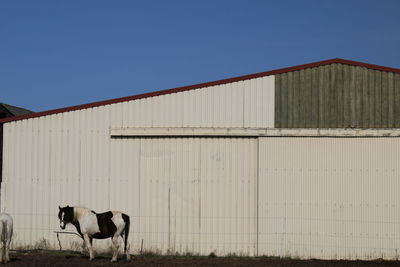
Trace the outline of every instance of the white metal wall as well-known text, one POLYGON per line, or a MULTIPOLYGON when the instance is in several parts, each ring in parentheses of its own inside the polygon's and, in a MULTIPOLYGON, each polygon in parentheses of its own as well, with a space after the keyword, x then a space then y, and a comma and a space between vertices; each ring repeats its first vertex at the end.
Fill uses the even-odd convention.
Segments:
MULTIPOLYGON (((113 209, 127 212, 132 218, 131 241, 134 253, 138 251, 143 240, 144 249, 162 252, 235 254, 350 259, 397 258, 400 236, 398 229, 400 222, 397 210, 400 205, 398 194, 399 138, 288 137, 230 138, 110 138, 110 128, 149 127, 196 127, 273 128, 274 107, 273 76, 256 79, 190 91, 6 123, 4 127, 3 181, 1 187, 1 210, 12 214, 15 222, 14 247, 38 246, 42 238, 46 238, 52 248, 59 248, 54 231, 59 229, 57 215, 58 205, 83 205, 98 211, 113 209)), ((79 248, 81 242, 76 236, 62 236, 63 248, 79 248)), ((106 247, 109 241, 96 241, 95 247, 106 247)))
POLYGON ((263 127, 274 128, 274 76, 267 76, 259 78, 203 88, 172 94, 158 96, 126 102, 119 104, 110 105, 112 111, 112 127, 228 127, 263 127))
MULTIPOLYGON (((58 244, 53 231, 58 230, 57 209, 58 205, 83 205, 98 211, 113 209, 128 210, 135 215, 136 209, 129 210, 129 207, 138 207, 139 199, 132 175, 155 175, 152 171, 164 172, 158 169, 146 172, 142 165, 135 163, 135 157, 140 158, 135 149, 134 141, 126 147, 110 137, 110 128, 130 127, 274 127, 274 75, 255 79, 131 101, 6 123, 4 125, 3 179, 1 189, 1 210, 11 213, 15 218, 15 233, 14 246, 35 246, 43 238, 49 241, 52 247, 57 248, 58 244), (117 160, 125 148, 130 148, 132 153, 117 160)), ((187 251, 190 247, 184 247, 181 235, 177 233, 169 242, 179 249, 187 251)), ((75 242, 81 242, 73 236, 63 237, 63 246, 79 246, 75 242)), ((204 252, 217 241, 202 241, 204 252)), ((154 249, 155 238, 146 236, 146 240, 153 240, 147 244, 154 249)), ((165 231, 165 229, 142 229, 146 231, 165 231)), ((145 183, 140 185, 150 191, 150 185, 145 183)), ((218 241, 218 249, 222 250, 222 241, 218 241)))
POLYGON ((127 138, 123 139, 113 139, 112 163, 111 173, 113 177, 120 177, 110 188, 112 198, 111 206, 117 206, 128 211, 132 218, 133 238, 137 250, 143 239, 143 249, 161 253, 175 252, 184 253, 208 254, 213 251, 218 255, 233 253, 248 255, 254 255, 256 251, 256 211, 257 153, 257 143, 255 138, 162 138, 136 139, 127 138))
POLYGON ((354 259, 398 259, 400 243, 400 198, 398 192, 400 185, 400 138, 330 138, 270 137, 260 138, 259 201, 259 255, 286 256, 305 258, 354 259))

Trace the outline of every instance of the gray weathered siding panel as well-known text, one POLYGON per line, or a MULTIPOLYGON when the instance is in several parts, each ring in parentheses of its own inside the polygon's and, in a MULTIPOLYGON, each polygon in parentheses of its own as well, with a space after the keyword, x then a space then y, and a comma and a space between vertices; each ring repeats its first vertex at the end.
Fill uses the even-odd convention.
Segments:
MULTIPOLYGON (((289 72, 288 75, 288 107, 293 107, 294 103, 293 98, 294 100, 294 95, 293 76, 293 72, 289 72)), ((294 115, 293 108, 289 108, 288 111, 288 127, 293 127, 293 122, 294 118, 293 117, 294 115)))
POLYGON ((282 128, 400 128, 400 74, 368 69, 363 67, 340 64, 331 64, 322 66, 276 75, 276 85, 275 128, 282 128))
POLYGON ((387 72, 383 72, 381 73, 382 81, 381 79, 382 97, 382 126, 385 128, 387 128, 389 124, 388 119, 388 108, 389 104, 388 97, 388 87, 387 78, 388 74, 387 72))
POLYGON ((329 96, 330 94, 329 101, 329 119, 330 117, 328 124, 335 128, 337 127, 337 81, 336 74, 335 65, 331 65, 333 66, 330 66, 330 81, 329 92, 330 90, 329 96))
POLYGON ((281 94, 282 96, 281 90, 282 86, 281 85, 281 75, 277 75, 276 77, 275 84, 275 126, 276 128, 280 128, 282 127, 281 122, 282 113, 281 102, 281 94))
POLYGON ((394 101, 395 97, 394 96, 394 74, 392 73, 388 73, 388 123, 389 123, 388 127, 393 128, 391 127, 395 127, 394 118, 394 107, 395 109, 394 101))
POLYGON ((363 92, 362 85, 362 73, 363 69, 360 67, 356 67, 355 70, 355 82, 356 94, 355 99, 356 105, 355 103, 356 110, 353 123, 354 127, 363 127, 362 124, 363 120, 362 105, 363 92))
POLYGON ((283 73, 285 74, 282 74, 281 85, 282 85, 281 92, 281 105, 282 117, 282 121, 288 122, 288 84, 287 73, 283 73))
POLYGON ((350 87, 350 79, 351 81, 350 74, 350 66, 346 65, 343 66, 344 84, 344 97, 342 102, 344 107, 344 114, 343 123, 345 128, 350 127, 351 125, 351 117, 350 104, 350 100, 352 97, 350 87))
POLYGON ((337 101, 336 99, 337 107, 337 125, 335 125, 339 128, 343 128, 344 126, 344 108, 343 101, 340 100, 344 98, 344 94, 343 90, 344 88, 343 65, 337 65, 337 82, 336 86, 337 90, 337 101))
POLYGON ((318 82, 318 74, 317 69, 313 68, 312 71, 311 98, 311 127, 314 128, 318 126, 318 111, 319 113, 318 106, 319 97, 318 82))
POLYGON ((299 103, 298 107, 299 111, 299 124, 302 125, 306 125, 306 119, 305 121, 306 113, 306 97, 307 86, 305 80, 305 70, 300 70, 300 88, 301 88, 299 92, 299 103))
POLYGON ((382 125, 382 95, 381 80, 382 82, 381 76, 381 72, 375 72, 375 122, 373 126, 379 128, 379 125, 382 125))
POLYGON ((322 85, 324 85, 323 80, 324 82, 324 69, 322 66, 321 68, 317 68, 318 78, 318 91, 319 95, 318 110, 319 110, 318 115, 319 115, 318 120, 318 126, 321 125, 323 125, 323 123, 325 120, 325 116, 323 107, 325 106, 325 96, 324 98, 325 91, 323 90, 324 86, 322 85))
POLYGON ((370 119, 369 115, 369 95, 368 76, 368 71, 363 71, 362 74, 362 110, 363 118, 361 126, 364 128, 368 127, 370 119))
POLYGON ((400 76, 399 74, 395 74, 397 75, 394 75, 394 93, 395 97, 394 116, 395 127, 398 128, 400 127, 400 76))
POLYGON ((294 87, 293 107, 290 108, 293 109, 293 122, 292 127, 294 128, 298 128, 299 126, 299 118, 300 118, 299 114, 300 98, 301 94, 300 79, 300 73, 301 72, 297 71, 293 73, 293 89, 294 87))
POLYGON ((311 111, 312 111, 311 107, 312 103, 312 69, 305 69, 304 71, 304 75, 305 91, 303 101, 305 105, 304 106, 304 115, 303 120, 306 125, 307 128, 310 128, 312 125, 312 115, 311 111))
POLYGON ((369 125, 374 125, 376 122, 375 110, 376 106, 375 95, 375 89, 374 85, 375 81, 375 75, 374 70, 368 70, 368 82, 367 80, 368 87, 368 91, 369 93, 368 98, 369 120, 369 125))
POLYGON ((348 101, 350 104, 350 127, 354 128, 355 126, 356 128, 356 101, 355 101, 357 96, 356 93, 357 92, 356 87, 356 82, 355 84, 356 76, 356 68, 351 68, 353 67, 349 68, 350 74, 350 85, 348 89, 350 93, 350 99, 348 99, 348 101))

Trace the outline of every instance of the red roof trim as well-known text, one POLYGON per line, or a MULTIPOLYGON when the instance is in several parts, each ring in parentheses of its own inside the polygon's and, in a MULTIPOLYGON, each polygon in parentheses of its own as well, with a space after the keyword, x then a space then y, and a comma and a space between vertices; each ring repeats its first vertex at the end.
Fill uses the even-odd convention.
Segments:
POLYGON ((288 72, 309 68, 321 66, 336 63, 363 67, 371 69, 389 72, 400 73, 400 69, 393 68, 370 64, 354 61, 337 58, 328 60, 279 69, 247 75, 231 78, 198 84, 187 86, 164 90, 142 94, 131 96, 84 104, 57 109, 13 117, 11 117, 0 120, 1 123, 44 116, 49 115, 71 111, 79 110, 111 104, 134 100, 144 98, 169 94, 186 91, 207 87, 251 79, 288 72))

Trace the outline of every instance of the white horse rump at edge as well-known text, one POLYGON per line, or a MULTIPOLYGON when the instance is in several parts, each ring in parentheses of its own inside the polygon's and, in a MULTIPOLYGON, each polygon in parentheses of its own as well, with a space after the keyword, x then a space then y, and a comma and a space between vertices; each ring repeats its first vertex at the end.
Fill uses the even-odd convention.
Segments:
POLYGON ((10 261, 9 254, 11 240, 13 233, 13 220, 11 216, 9 214, 5 213, 0 213, 0 263, 6 263, 10 261))

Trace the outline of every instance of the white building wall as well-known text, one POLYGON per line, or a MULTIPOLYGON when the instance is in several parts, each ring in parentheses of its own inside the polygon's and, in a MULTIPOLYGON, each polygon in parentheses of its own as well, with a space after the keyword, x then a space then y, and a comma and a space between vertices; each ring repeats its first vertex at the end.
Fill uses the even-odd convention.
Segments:
POLYGON ((265 77, 225 84, 177 93, 152 97, 110 105, 112 112, 111 127, 214 127, 266 127, 270 128, 274 127, 274 75, 265 77))
POLYGON ((128 211, 133 218, 134 245, 139 246, 143 239, 143 249, 155 252, 166 253, 171 252, 208 254, 214 251, 218 256, 234 252, 246 255, 256 255, 256 184, 257 180, 256 139, 252 138, 177 138, 137 139, 126 138, 122 139, 113 139, 113 150, 112 177, 122 177, 110 186, 110 191, 119 193, 112 195, 111 206, 117 206, 128 211))
POLYGON ((400 243, 400 212, 399 214, 400 200, 398 190, 400 183, 399 175, 400 171, 400 138, 352 138, 268 137, 260 138, 259 201, 259 255, 300 257, 305 258, 348 259, 398 259, 400 243))
MULTIPOLYGON (((63 113, 6 123, 4 127, 3 181, 1 187, 1 210, 13 214, 15 225, 14 248, 43 246, 42 238, 49 242, 50 248, 59 249, 54 231, 60 230, 57 217, 58 205, 83 205, 100 212, 111 209, 124 211, 132 217, 130 240, 135 254, 140 250, 143 239, 143 249, 164 253, 227 254, 285 256, 305 258, 372 259, 377 258, 398 259, 400 217, 397 212, 400 202, 397 192, 399 167, 399 139, 395 137, 230 137, 138 138, 110 137, 110 129, 137 127, 273 128, 274 107, 273 76, 230 84, 63 113)), ((80 238, 65 234, 61 239, 63 248, 80 249, 80 238)), ((264 130, 263 135, 285 135, 285 131, 264 130)), ((106 248, 110 241, 95 241, 95 248, 106 248)))
MULTIPOLYGON (((154 148, 146 141, 130 140, 128 145, 118 139, 110 139, 110 128, 132 127, 274 127, 274 75, 254 79, 166 95, 158 96, 34 118, 4 123, 4 150, 3 179, 1 187, 1 210, 11 213, 15 219, 15 230, 14 247, 39 246, 42 239, 46 239, 52 248, 58 248, 58 243, 54 231, 59 230, 57 217, 58 205, 83 205, 100 212, 111 209, 122 210, 135 217, 153 218, 152 211, 145 208, 139 198, 139 188, 147 191, 149 195, 154 194, 151 189, 163 188, 163 184, 147 184, 148 179, 164 173, 164 163, 153 162, 143 156, 154 148), (135 178, 131 177, 140 177, 140 181, 146 181, 137 186, 135 178), (137 146, 144 150, 137 152, 137 146), (161 164, 154 169, 153 164, 161 164)), ((178 232, 169 235, 168 246, 159 241, 165 239, 165 225, 160 223, 141 224, 139 228, 132 224, 133 229, 131 238, 136 252, 140 247, 142 238, 146 249, 158 248, 165 253, 168 247, 180 252, 189 251, 197 246, 202 253, 209 253, 212 248, 222 253, 229 251, 235 245, 226 241, 227 234, 212 236, 215 231, 239 227, 241 232, 251 231, 246 225, 253 224, 240 217, 249 218, 255 215, 248 195, 254 188, 242 193, 249 210, 243 206, 241 213, 237 212, 239 226, 232 225, 228 228, 211 220, 220 210, 214 208, 210 214, 208 208, 197 216, 201 216, 200 221, 204 220, 206 239, 189 243, 188 230, 181 234, 180 219, 190 215, 192 210, 187 209, 190 214, 178 214, 182 210, 177 209, 177 217, 171 217, 177 228, 167 230, 178 232)), ((237 250, 242 253, 254 254, 254 237, 238 236, 243 243, 237 250)), ((80 241, 76 236, 64 235, 61 239, 63 248, 80 247, 80 241)), ((212 200, 222 194, 223 184, 218 192, 209 184, 202 184, 207 195, 202 201, 212 200)), ((238 144, 228 143, 221 153, 233 154, 252 148, 238 144)), ((237 159, 236 165, 243 170, 250 168, 246 159, 237 159)), ((204 155, 198 153, 199 163, 204 168, 208 163, 202 162, 204 155)), ((174 191, 170 191, 178 206, 182 205, 174 191)), ((190 160, 186 157, 178 156, 174 159, 178 165, 179 160, 190 160)), ((187 192, 183 184, 173 189, 187 192)), ((103 246, 109 241, 96 241, 99 246, 103 246)), ((226 203, 228 200, 214 200, 218 204, 226 203)), ((202 205, 216 205, 212 202, 201 202, 202 205)), ((176 144, 177 148, 170 149, 182 149, 183 144, 176 144)), ((220 140, 213 145, 225 144, 220 140)), ((221 212, 226 211, 218 205, 221 212)), ((224 175, 225 182, 230 180, 224 175)), ((197 149, 196 146, 187 149, 197 149)), ((165 196, 165 192, 159 195, 165 196)))

